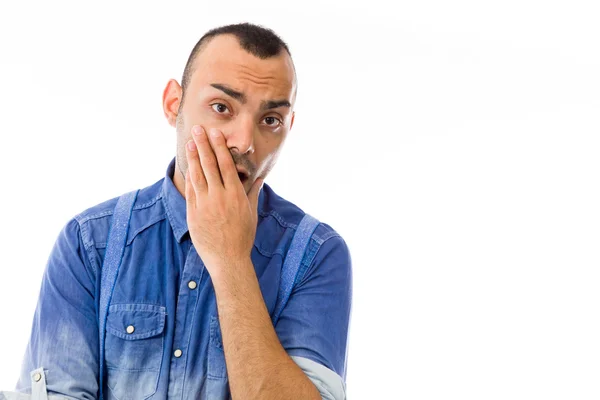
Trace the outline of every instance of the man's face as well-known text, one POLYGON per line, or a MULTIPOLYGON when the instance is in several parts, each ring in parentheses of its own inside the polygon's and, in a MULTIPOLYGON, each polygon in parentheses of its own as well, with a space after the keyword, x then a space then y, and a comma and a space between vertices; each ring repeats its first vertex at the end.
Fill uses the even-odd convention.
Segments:
MULTIPOLYGON (((188 169, 185 146, 192 137, 191 130, 194 125, 200 125, 208 132, 212 127, 222 131, 236 165, 249 173, 242 181, 247 194, 257 177, 266 177, 275 164, 282 145, 293 123, 293 98, 296 84, 293 66, 289 55, 284 50, 277 56, 262 60, 242 49, 236 37, 231 35, 220 35, 211 39, 196 57, 192 76, 186 91, 183 105, 180 110, 181 88, 174 79, 170 81, 163 95, 163 104, 167 118, 177 132, 177 167, 174 174, 185 174, 188 169)), ((184 175, 175 178, 180 182, 184 182, 184 175)))

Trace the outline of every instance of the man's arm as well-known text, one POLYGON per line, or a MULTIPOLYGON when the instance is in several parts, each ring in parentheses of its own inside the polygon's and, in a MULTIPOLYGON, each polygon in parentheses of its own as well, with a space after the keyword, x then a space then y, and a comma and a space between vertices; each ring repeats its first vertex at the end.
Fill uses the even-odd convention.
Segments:
POLYGON ((313 383, 314 370, 305 374, 288 355, 296 355, 332 368, 340 379, 345 367, 345 356, 351 292, 350 256, 344 241, 333 231, 323 242, 313 264, 318 266, 293 292, 280 317, 276 334, 265 306, 250 257, 256 235, 258 198, 264 178, 258 177, 247 192, 240 180, 223 134, 215 128, 210 131, 210 141, 201 125, 192 127, 193 139, 186 144, 187 171, 185 180, 186 217, 191 239, 212 279, 215 290, 231 391, 235 398, 249 399, 256 398, 267 399, 284 398, 319 399, 320 395, 313 383), (278 341, 278 337, 288 340, 288 346, 278 341))
POLYGON ((232 398, 254 399, 342 399, 346 397, 344 379, 352 290, 351 260, 347 246, 341 237, 335 236, 325 241, 317 253, 311 268, 307 270, 305 277, 295 288, 274 329, 264 302, 251 260, 217 269, 221 273, 213 278, 232 398))
POLYGON ((221 270, 230 272, 213 279, 217 303, 231 393, 233 399, 309 399, 321 400, 318 390, 302 370, 288 355, 279 341, 264 302, 252 261, 248 258, 233 265, 224 266, 221 270))
POLYGON ((98 391, 98 327, 96 317, 94 296, 95 290, 95 272, 90 263, 81 237, 79 223, 74 219, 67 223, 61 231, 52 249, 43 277, 29 342, 23 359, 20 377, 16 387, 17 392, 31 393, 32 385, 32 371, 43 368, 48 393, 76 399, 95 399, 98 391))

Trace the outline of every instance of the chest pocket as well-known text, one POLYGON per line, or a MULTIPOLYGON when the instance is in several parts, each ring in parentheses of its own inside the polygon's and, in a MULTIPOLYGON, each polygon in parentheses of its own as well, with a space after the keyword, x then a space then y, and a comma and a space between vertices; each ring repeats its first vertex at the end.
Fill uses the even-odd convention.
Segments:
POLYGON ((166 314, 165 306, 146 304, 114 304, 109 307, 106 326, 105 357, 108 375, 107 384, 114 397, 119 400, 136 399, 145 399, 156 393, 162 361, 164 348, 164 330, 166 314))

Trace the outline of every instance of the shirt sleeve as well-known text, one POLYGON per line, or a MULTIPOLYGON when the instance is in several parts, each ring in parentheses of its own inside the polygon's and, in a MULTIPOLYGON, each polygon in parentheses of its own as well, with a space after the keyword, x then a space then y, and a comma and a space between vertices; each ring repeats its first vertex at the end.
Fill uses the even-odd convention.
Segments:
POLYGON ((345 384, 340 376, 334 372, 320 364, 303 357, 291 356, 292 360, 299 366, 315 386, 318 390, 323 400, 346 400, 345 384))
POLYGON ((0 400, 31 400, 31 396, 23 393, 14 392, 6 391, 0 391, 0 400))
POLYGON ((64 398, 87 399, 96 399, 98 390, 98 327, 95 303, 95 288, 96 274, 89 261, 81 236, 79 223, 73 218, 62 229, 51 251, 44 273, 29 340, 22 363, 21 372, 16 388, 17 392, 32 394, 32 371, 43 369, 48 394, 60 395, 64 398))
POLYGON ((290 356, 302 357, 318 363, 332 371, 345 382, 348 333, 350 321, 352 290, 352 272, 350 252, 344 240, 336 235, 326 240, 320 247, 301 281, 294 288, 286 305, 283 309, 275 329, 282 345, 290 356))
POLYGON ((45 372, 43 368, 38 368, 38 369, 31 371, 31 388, 30 393, 7 391, 0 391, 0 400, 68 400, 69 398, 58 395, 48 395, 45 378, 45 372))

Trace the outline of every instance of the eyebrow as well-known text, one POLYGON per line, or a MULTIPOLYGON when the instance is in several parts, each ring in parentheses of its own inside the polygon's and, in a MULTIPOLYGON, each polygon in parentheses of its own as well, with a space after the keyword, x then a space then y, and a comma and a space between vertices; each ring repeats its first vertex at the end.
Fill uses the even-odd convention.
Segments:
POLYGON ((274 108, 285 107, 290 108, 291 106, 290 102, 286 100, 279 100, 275 101, 263 101, 261 104, 261 108, 265 110, 276 109, 274 108))
POLYGON ((212 83, 211 86, 219 90, 220 90, 231 97, 237 100, 243 104, 247 101, 245 94, 242 93, 234 90, 230 88, 225 85, 216 83, 212 83))
MULTIPOLYGON (((244 105, 247 101, 247 98, 245 94, 241 92, 235 90, 223 84, 216 83, 212 83, 211 86, 223 92, 229 96, 237 100, 244 105)), ((277 100, 261 101, 261 109, 265 110, 276 109, 274 108, 285 107, 289 108, 292 106, 288 100, 283 99, 281 100, 277 100)))

